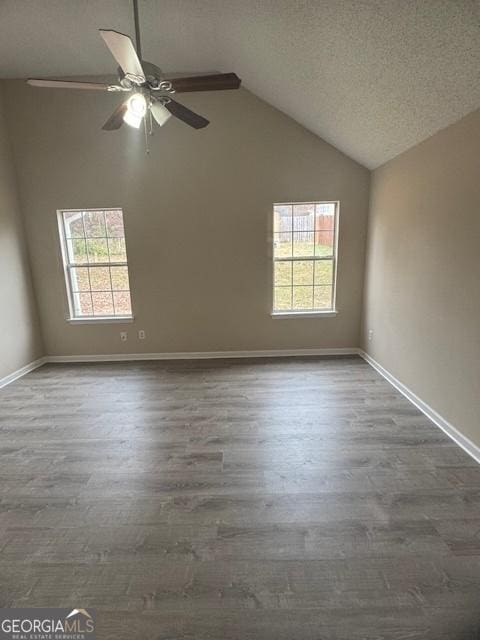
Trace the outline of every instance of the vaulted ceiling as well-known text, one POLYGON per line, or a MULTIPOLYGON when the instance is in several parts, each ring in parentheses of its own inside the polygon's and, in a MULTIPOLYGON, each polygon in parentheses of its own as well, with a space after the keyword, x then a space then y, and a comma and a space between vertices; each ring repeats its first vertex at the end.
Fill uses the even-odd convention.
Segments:
MULTIPOLYGON (((246 88, 370 169, 379 165, 480 106, 480 0, 139 0, 144 58, 157 64, 166 72, 236 71, 246 88)), ((129 0, 1 0, 0 5, 0 78, 89 75, 112 73, 115 64, 96 30, 107 27, 133 35, 132 7, 129 0)))

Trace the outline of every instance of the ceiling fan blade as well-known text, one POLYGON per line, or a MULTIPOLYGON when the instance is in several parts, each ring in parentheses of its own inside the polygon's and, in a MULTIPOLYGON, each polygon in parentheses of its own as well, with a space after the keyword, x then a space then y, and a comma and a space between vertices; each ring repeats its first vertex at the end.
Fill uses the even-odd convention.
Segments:
POLYGON ((75 89, 98 90, 109 90, 110 85, 102 83, 81 82, 69 81, 65 81, 45 79, 29 78, 26 82, 32 86, 47 88, 75 89))
POLYGON ((143 68, 134 46, 129 36, 113 30, 99 30, 102 37, 113 56, 122 69, 123 73, 131 79, 140 84, 144 83, 146 80, 143 68))
POLYGON ((209 124, 209 121, 174 100, 170 99, 170 101, 164 105, 171 114, 197 130, 198 129, 205 127, 209 124))
POLYGON ((242 80, 234 73, 227 73, 225 74, 217 74, 169 79, 175 91, 179 93, 184 92, 225 90, 238 89, 242 80))
POLYGON ((119 129, 122 125, 124 121, 123 117, 127 110, 127 100, 119 105, 105 123, 102 128, 103 130, 110 131, 119 129))

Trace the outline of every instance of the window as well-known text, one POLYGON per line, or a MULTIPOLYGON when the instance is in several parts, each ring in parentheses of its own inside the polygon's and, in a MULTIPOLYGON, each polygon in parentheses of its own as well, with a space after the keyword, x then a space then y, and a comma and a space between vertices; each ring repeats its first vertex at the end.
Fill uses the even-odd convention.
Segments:
POLYGON ((274 289, 273 302, 273 313, 281 315, 283 313, 310 313, 334 311, 335 307, 336 256, 338 217, 338 202, 311 202, 309 203, 287 203, 275 204, 273 210, 274 221, 273 276, 274 289))
POLYGON ((95 209, 93 210, 66 210, 58 212, 59 227, 71 319, 122 318, 131 317, 131 303, 122 209, 95 209))

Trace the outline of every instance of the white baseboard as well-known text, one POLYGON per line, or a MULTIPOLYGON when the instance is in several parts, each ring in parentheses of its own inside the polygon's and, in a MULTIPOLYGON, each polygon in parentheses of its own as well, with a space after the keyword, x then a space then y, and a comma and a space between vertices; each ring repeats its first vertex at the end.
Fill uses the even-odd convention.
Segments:
POLYGON ((459 446, 477 462, 480 463, 480 448, 451 424, 436 411, 425 402, 418 397, 415 393, 401 382, 367 353, 360 349, 358 352, 360 356, 401 393, 427 417, 442 430, 459 446))
POLYGON ((184 360, 238 358, 255 358, 301 356, 338 356, 359 355, 359 348, 324 348, 322 349, 288 349, 270 350, 236 351, 195 352, 138 353, 128 354, 107 354, 52 356, 46 358, 46 362, 57 363, 77 363, 100 362, 129 361, 154 360, 184 360))
POLYGON ((30 363, 6 376, 0 379, 0 388, 4 387, 11 383, 30 372, 36 369, 41 366, 47 362, 47 358, 43 357, 30 363))

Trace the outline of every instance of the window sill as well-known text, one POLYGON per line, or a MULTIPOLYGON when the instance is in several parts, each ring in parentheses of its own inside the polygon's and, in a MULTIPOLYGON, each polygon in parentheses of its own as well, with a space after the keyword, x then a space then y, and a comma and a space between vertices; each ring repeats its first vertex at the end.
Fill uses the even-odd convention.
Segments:
POLYGON ((102 317, 68 318, 67 321, 70 324, 100 324, 123 323, 132 323, 134 320, 134 316, 116 316, 112 317, 102 317))
POLYGON ((329 310, 327 311, 309 311, 301 312, 303 311, 293 312, 272 312, 271 317, 275 319, 284 319, 307 318, 317 318, 334 317, 338 315, 338 311, 334 310, 329 310))

